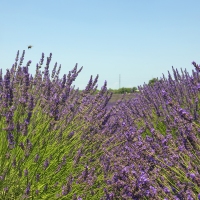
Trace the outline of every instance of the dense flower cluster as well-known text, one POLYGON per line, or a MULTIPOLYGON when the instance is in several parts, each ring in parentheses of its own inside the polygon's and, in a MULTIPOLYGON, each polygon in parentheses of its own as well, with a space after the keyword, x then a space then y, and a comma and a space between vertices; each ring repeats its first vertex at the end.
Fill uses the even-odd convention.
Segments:
POLYGON ((123 98, 108 108, 108 104, 112 94, 107 91, 106 82, 96 95, 98 74, 93 81, 92 75, 83 92, 71 85, 83 68, 77 69, 77 65, 60 79, 59 75, 61 66, 57 69, 57 62, 50 75, 49 68, 52 55, 48 56, 44 71, 40 71, 44 61, 44 52, 40 61, 36 66, 36 73, 34 77, 29 72, 30 60, 26 66, 22 66, 25 52, 23 52, 18 65, 19 55, 18 50, 15 62, 10 70, 8 68, 5 75, 0 70, 0 132, 1 136, 0 151, 0 199, 6 200, 11 199, 71 199, 75 200, 94 199, 107 200, 124 199, 131 199, 135 200, 144 199, 186 200, 200 199, 200 141, 199 137, 200 129, 199 113, 200 83, 199 66, 193 61, 196 71, 192 71, 192 76, 185 70, 180 73, 173 68, 174 80, 169 72, 168 79, 164 76, 152 86, 144 85, 139 87, 139 92, 130 101, 123 98))
MULTIPOLYGON (((90 176, 95 173, 95 168, 84 167, 89 159, 87 153, 90 148, 85 141, 89 139, 92 132, 99 130, 102 125, 106 111, 106 105, 112 95, 107 93, 106 82, 96 97, 94 94, 97 88, 98 74, 94 81, 92 75, 84 91, 75 90, 72 84, 83 68, 77 69, 77 65, 60 79, 59 76, 61 65, 57 70, 57 63, 56 63, 50 76, 49 71, 49 66, 52 56, 47 57, 47 61, 43 71, 40 70, 44 62, 44 52, 40 61, 36 66, 36 73, 34 77, 29 73, 30 60, 26 66, 22 66, 24 58, 25 51, 23 51, 19 64, 16 62, 20 59, 18 50, 15 62, 10 70, 8 68, 3 78, 2 69, 0 72, 0 132, 1 136, 0 155, 0 199, 20 199, 27 198, 42 199, 67 198, 81 199, 84 193, 81 179, 85 182, 88 177, 92 178, 91 183, 100 181, 90 176), (81 184, 77 184, 78 180, 81 184), (83 166, 80 162, 84 163, 83 166)), ((98 158, 94 158, 96 162, 98 158)))
POLYGON ((106 133, 109 139, 104 144, 104 150, 105 154, 102 157, 102 164, 109 188, 106 188, 106 193, 107 199, 116 199, 120 197, 124 199, 166 199, 164 200, 179 199, 200 199, 200 142, 199 135, 200 131, 199 110, 199 85, 200 81, 199 68, 194 62, 192 63, 197 70, 192 72, 191 77, 186 70, 180 74, 173 67, 174 81, 169 73, 168 80, 165 76, 152 86, 145 85, 139 88, 140 92, 132 100, 120 102, 118 106, 113 106, 111 115, 113 116, 110 120, 106 133))

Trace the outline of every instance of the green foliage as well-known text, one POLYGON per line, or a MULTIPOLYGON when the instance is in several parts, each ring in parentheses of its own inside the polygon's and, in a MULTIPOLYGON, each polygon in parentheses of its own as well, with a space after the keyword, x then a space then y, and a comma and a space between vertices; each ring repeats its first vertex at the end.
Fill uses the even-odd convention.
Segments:
POLYGON ((114 94, 119 94, 130 93, 134 93, 138 91, 136 87, 131 88, 127 88, 124 87, 117 89, 111 89, 111 88, 108 90, 114 94))
POLYGON ((153 86, 155 83, 156 82, 158 81, 158 78, 154 78, 150 80, 149 79, 148 85, 153 86))

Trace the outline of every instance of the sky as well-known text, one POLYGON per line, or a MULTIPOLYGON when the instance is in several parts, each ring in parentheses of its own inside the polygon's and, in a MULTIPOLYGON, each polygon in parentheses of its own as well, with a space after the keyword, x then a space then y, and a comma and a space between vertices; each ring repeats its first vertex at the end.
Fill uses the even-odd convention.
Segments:
POLYGON ((82 70, 73 84, 75 88, 84 89, 89 81, 91 74, 94 78, 99 74, 98 85, 99 90, 107 80, 107 88, 117 89, 120 87, 136 87, 148 82, 152 78, 161 78, 163 73, 167 77, 168 71, 172 72, 172 67, 179 69, 186 69, 190 73, 194 68, 191 62, 194 61, 200 65, 200 28, 199 24, 200 20, 200 0, 194 0, 105 0, 36 0, 32 1, 28 0, 0 0, 0 67, 5 75, 6 69, 10 69, 15 62, 16 54, 19 49, 20 56, 25 49, 25 55, 23 66, 31 59, 32 63, 29 68, 29 72, 33 75, 35 74, 36 65, 40 60, 43 52, 45 56, 44 68, 46 63, 46 59, 52 52, 52 59, 50 65, 50 73, 55 63, 61 64, 61 69, 60 78, 74 68, 75 64, 78 63, 78 69, 83 66, 82 70), (33 49, 27 49, 28 45, 33 45, 33 49))

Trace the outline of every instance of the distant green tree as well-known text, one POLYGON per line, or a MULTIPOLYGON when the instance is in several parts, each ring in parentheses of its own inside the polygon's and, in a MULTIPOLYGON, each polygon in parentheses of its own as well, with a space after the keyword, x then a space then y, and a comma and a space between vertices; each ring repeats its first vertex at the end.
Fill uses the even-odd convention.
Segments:
POLYGON ((135 87, 131 88, 127 88, 123 87, 118 89, 113 89, 109 88, 108 90, 114 94, 118 94, 131 93, 137 92, 139 90, 135 87))
MULTIPOLYGON (((114 94, 120 94, 129 93, 133 93, 138 92, 138 91, 137 87, 127 88, 123 87, 118 89, 113 89, 109 88, 108 91, 113 93, 114 94)), ((96 94, 99 93, 100 90, 98 89, 92 94, 96 94)), ((79 93, 81 93, 85 90, 79 90, 79 93)))
POLYGON ((127 93, 131 93, 132 89, 133 88, 123 88, 125 87, 121 88, 117 91, 121 94, 127 93))
POLYGON ((110 88, 109 87, 108 91, 114 93, 112 94, 116 94, 116 91, 118 91, 110 88))
POLYGON ((132 89, 132 93, 137 92, 138 88, 137 90, 137 87, 133 87, 132 89))
POLYGON ((154 78, 150 80, 149 80, 148 84, 149 86, 153 86, 155 83, 156 82, 158 81, 158 78, 154 78))

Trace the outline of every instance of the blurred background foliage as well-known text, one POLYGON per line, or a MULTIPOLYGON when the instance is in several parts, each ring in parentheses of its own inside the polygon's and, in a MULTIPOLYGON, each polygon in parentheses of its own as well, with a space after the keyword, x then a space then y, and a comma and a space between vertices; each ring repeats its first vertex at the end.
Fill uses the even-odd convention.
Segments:
MULTIPOLYGON (((109 88, 108 91, 113 93, 114 94, 118 94, 133 93, 138 93, 139 91, 137 87, 127 88, 128 87, 124 87, 117 89, 113 89, 109 88)), ((149 80, 148 84, 149 86, 153 86, 155 83, 156 82, 160 80, 157 78, 151 78, 153 79, 149 80)), ((97 94, 99 91, 100 90, 95 90, 97 91, 93 94, 97 94)), ((82 91, 81 89, 80 91, 82 91)))

